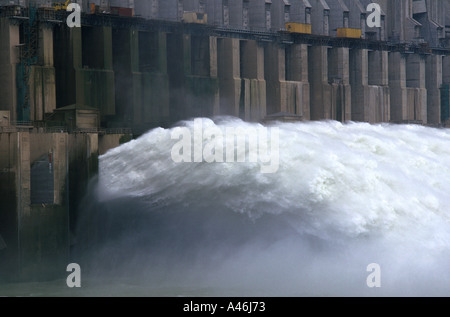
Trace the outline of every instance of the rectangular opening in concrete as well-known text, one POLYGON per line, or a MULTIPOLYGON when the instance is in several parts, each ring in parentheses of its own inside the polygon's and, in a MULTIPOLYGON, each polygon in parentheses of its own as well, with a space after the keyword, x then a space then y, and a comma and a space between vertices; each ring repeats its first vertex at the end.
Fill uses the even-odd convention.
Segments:
POLYGON ((98 27, 90 27, 82 26, 82 64, 83 68, 94 69, 104 69, 104 53, 103 51, 104 47, 103 32, 102 28, 98 27))
POLYGON ((378 69, 380 64, 377 58, 379 58, 379 54, 377 54, 377 52, 372 51, 368 51, 368 84, 371 85, 379 85, 380 83, 379 77, 378 73, 382 70, 378 69))
POLYGON ((332 48, 328 48, 327 61, 328 59, 328 80, 330 84, 336 83, 337 84, 341 83, 342 79, 339 75, 338 64, 338 54, 337 50, 332 48))
POLYGON ((148 32, 140 31, 138 35, 139 57, 139 72, 154 72, 158 70, 159 66, 158 60, 158 56, 159 40, 157 32, 148 32))
POLYGON ((256 74, 257 70, 256 57, 256 43, 251 41, 240 40, 240 72, 241 78, 249 78, 247 79, 257 78, 256 74))
POLYGON ((76 102, 76 89, 72 88, 76 86, 75 81, 74 56, 74 48, 72 48, 70 32, 69 28, 61 26, 54 27, 53 45, 54 53, 53 53, 55 69, 55 81, 56 103, 57 108, 75 104, 76 102))
POLYGON ((128 121, 133 117, 132 98, 132 91, 131 62, 131 41, 130 37, 131 35, 130 31, 126 29, 113 29, 112 44, 113 52, 113 65, 115 86, 121 88, 115 90, 115 95, 116 115, 122 120, 128 121))
POLYGON ((295 59, 295 55, 294 46, 288 44, 285 48, 285 80, 288 81, 294 81, 296 80, 295 73, 296 68, 294 67, 295 59))
POLYGON ((41 157, 32 164, 31 169, 31 179, 30 177, 31 187, 30 194, 31 200, 31 204, 45 204, 45 205, 54 203, 54 185, 53 162, 53 153, 49 151, 49 154, 41 157))
POLYGON ((170 112, 174 122, 184 117, 184 107, 185 101, 184 99, 183 88, 185 76, 184 62, 183 34, 167 33, 167 71, 169 78, 169 86, 170 92, 169 96, 170 112))
POLYGON ((210 46, 209 37, 205 36, 194 36, 194 34, 191 38, 191 65, 192 75, 197 76, 202 76, 206 77, 210 76, 210 46))

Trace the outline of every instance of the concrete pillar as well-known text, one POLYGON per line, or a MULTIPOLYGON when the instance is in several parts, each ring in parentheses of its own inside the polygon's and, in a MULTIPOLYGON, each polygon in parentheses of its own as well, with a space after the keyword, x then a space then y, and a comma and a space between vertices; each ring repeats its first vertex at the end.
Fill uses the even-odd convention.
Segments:
POLYGON ((390 99, 389 76, 389 72, 388 51, 368 51, 368 81, 370 94, 369 101, 371 104, 371 115, 373 122, 390 122, 390 99))
POLYGON ((231 38, 224 38, 222 39, 218 39, 217 49, 218 55, 218 71, 220 94, 220 104, 219 115, 229 115, 239 117, 239 106, 241 89, 240 68, 240 43, 239 39, 231 38))
POLYGON ((390 109, 391 121, 398 123, 400 123, 407 119, 407 98, 406 75, 406 56, 405 56, 398 52, 390 52, 389 55, 389 76, 390 98, 390 109))
POLYGON ((381 7, 384 12, 388 13, 386 16, 386 26, 387 32, 386 37, 395 42, 404 42, 413 40, 418 38, 420 35, 421 24, 413 18, 413 1, 409 0, 400 0, 396 1, 388 0, 378 0, 377 2, 381 7))
POLYGON ((441 121, 448 124, 449 123, 450 115, 450 56, 444 56, 443 59, 443 84, 441 90, 441 121))
POLYGON ((311 46, 308 51, 309 79, 311 90, 311 120, 318 120, 331 119, 331 87, 328 81, 328 47, 322 46, 311 46))
POLYGON ((286 65, 285 69, 286 73, 286 81, 291 82, 295 86, 291 87, 291 91, 288 95, 288 104, 295 105, 295 111, 293 113, 302 116, 304 120, 311 120, 311 115, 310 110, 311 106, 310 99, 310 86, 308 76, 308 46, 305 44, 294 44, 286 47, 286 65))
POLYGON ((69 227, 73 230, 75 226, 70 227, 68 206, 71 205, 73 219, 76 219, 76 212, 79 202, 78 198, 85 194, 82 184, 88 183, 90 177, 96 174, 98 162, 98 134, 78 134, 70 135, 63 133, 44 133, 14 132, 12 133, 0 133, 0 169, 5 172, 0 173, 2 198, 0 202, 0 231, 7 248, 0 253, 0 281, 56 280, 65 277, 65 268, 69 262, 69 227), (48 183, 52 183, 53 187, 48 187, 48 183), (8 184, 8 188, 2 187, 8 184))
POLYGON ((270 30, 272 27, 272 23, 271 8, 272 2, 267 0, 249 0, 249 8, 250 6, 249 14, 250 28, 261 30, 270 30))
POLYGON ((264 47, 256 41, 251 40, 249 41, 240 41, 240 73, 242 80, 239 112, 239 116, 243 119, 249 121, 258 121, 264 118, 267 113, 266 107, 267 103, 266 94, 266 82, 264 78, 264 47))
POLYGON ((265 75, 267 94, 267 114, 272 114, 280 112, 288 112, 286 101, 285 63, 285 49, 276 43, 270 43, 266 45, 264 53, 265 63, 264 71, 265 75))
POLYGON ((410 54, 407 59, 406 70, 406 84, 408 88, 408 99, 407 103, 408 107, 408 120, 421 122, 425 124, 427 123, 427 102, 426 79, 425 57, 418 54, 410 54))
POLYGON ((443 75, 442 73, 443 79, 443 84, 450 84, 450 56, 444 56, 443 59, 443 75))
POLYGON ((10 111, 10 121, 17 121, 17 97, 16 74, 16 64, 19 59, 17 45, 19 45, 19 25, 12 24, 10 19, 5 17, 6 18, 0 18, 0 78, 0 110, 6 110, 10 111))
POLYGON ((56 87, 55 78, 54 57, 53 53, 54 49, 53 44, 53 29, 49 26, 44 24, 40 27, 39 34, 39 45, 38 66, 33 66, 31 70, 30 91, 30 116, 31 120, 40 121, 44 120, 46 114, 52 113, 56 108, 56 87))
POLYGON ((318 35, 323 35, 327 36, 330 35, 330 28, 329 24, 330 12, 330 8, 325 0, 312 0, 310 2, 312 7, 311 10, 311 15, 312 33, 318 35))
POLYGON ((426 79, 427 101, 427 122, 431 124, 441 124, 441 90, 443 82, 443 66, 442 62, 443 60, 442 56, 438 55, 430 55, 426 57, 426 79))
POLYGON ((346 121, 351 120, 351 88, 350 83, 349 60, 349 49, 344 47, 337 47, 328 49, 328 80, 331 85, 331 109, 330 111, 331 119, 341 121, 346 121))
POLYGON ((368 88, 368 53, 366 49, 352 49, 350 52, 350 66, 351 72, 350 79, 350 83, 352 87, 352 120, 367 122, 370 122, 370 107, 368 103, 368 96, 367 92, 368 88))

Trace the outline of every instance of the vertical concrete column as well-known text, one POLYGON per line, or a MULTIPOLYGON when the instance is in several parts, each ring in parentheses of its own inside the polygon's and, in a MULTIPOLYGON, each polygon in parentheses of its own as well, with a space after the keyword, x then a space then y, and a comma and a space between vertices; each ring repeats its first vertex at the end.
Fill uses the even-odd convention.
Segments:
POLYGON ((371 103, 372 117, 375 122, 390 122, 390 99, 389 78, 389 72, 388 51, 368 51, 368 65, 369 69, 368 73, 369 95, 370 93, 369 102, 371 103))
POLYGON ((240 103, 240 116, 247 121, 258 121, 264 118, 267 113, 266 107, 267 103, 266 90, 266 82, 264 76, 264 47, 258 42, 250 40, 251 41, 241 41, 240 46, 240 70, 242 81, 240 103))
MULTIPOLYGON (((62 205, 64 200, 64 194, 66 190, 67 175, 68 167, 68 153, 67 149, 68 145, 68 135, 64 133, 52 134, 53 142, 53 160, 54 182, 54 204, 58 205, 62 205)), ((90 147, 87 151, 90 152, 90 147)))
POLYGON ((450 84, 450 56, 444 56, 443 59, 442 64, 443 62, 443 74, 442 72, 443 80, 443 84, 447 84, 446 85, 450 84))
POLYGON ((425 58, 418 54, 412 54, 407 57, 406 77, 406 81, 408 89, 408 119, 406 120, 420 121, 425 124, 427 123, 427 102, 426 79, 426 75, 425 58))
POLYGON ((448 124, 450 116, 450 56, 444 56, 442 61, 443 65, 443 84, 441 90, 441 121, 447 124, 448 124))
POLYGON ((142 78, 139 73, 140 69, 139 68, 139 31, 133 28, 128 30, 129 34, 129 41, 128 43, 130 47, 130 67, 132 79, 132 94, 133 116, 133 120, 134 124, 138 125, 142 123, 142 100, 143 102, 142 93, 142 78))
POLYGON ((294 97, 289 100, 290 93, 288 96, 288 104, 295 105, 295 110, 293 113, 301 116, 305 120, 311 120, 310 107, 311 106, 310 99, 310 87, 308 75, 308 46, 305 44, 292 44, 287 50, 286 59, 287 57, 285 72, 286 70, 286 80, 295 84, 292 88, 296 91, 293 91, 294 97))
POLYGON ((102 39, 103 45, 102 49, 103 51, 103 69, 106 70, 112 70, 113 68, 112 47, 112 28, 109 26, 103 26, 101 32, 102 39))
POLYGON ((331 87, 328 81, 328 47, 322 46, 312 46, 308 52, 309 68, 309 80, 311 88, 311 119, 316 120, 331 119, 331 87))
POLYGON ((167 33, 163 32, 158 32, 158 68, 160 76, 161 89, 158 100, 159 106, 161 110, 160 114, 163 121, 167 122, 170 116, 169 97, 169 81, 167 73, 168 71, 167 46, 167 33))
POLYGON ((336 47, 328 50, 328 79, 331 84, 331 109, 330 111, 331 119, 341 121, 348 121, 351 117, 351 88, 350 83, 349 60, 349 49, 344 47, 336 47))
POLYGON ((20 225, 20 219, 30 215, 30 191, 31 187, 30 176, 30 169, 31 165, 30 158, 30 134, 27 132, 20 132, 16 134, 17 136, 17 169, 16 178, 18 209, 19 227, 19 231, 21 230, 20 225))
POLYGON ((312 7, 311 10, 311 15, 312 33, 319 35, 326 35, 326 36, 330 35, 330 26, 329 28, 330 22, 329 20, 330 16, 330 8, 325 0, 315 0, 310 2, 312 7))
MULTIPOLYGON (((70 49, 72 50, 73 66, 75 70, 75 103, 78 104, 83 105, 85 101, 85 92, 83 71, 83 67, 82 32, 81 28, 70 28, 70 44, 71 42, 70 49)), ((67 89, 72 89, 74 88, 67 87, 67 89)))
POLYGON ((19 45, 19 25, 12 24, 10 19, 5 17, 6 18, 0 18, 0 94, 0 110, 9 110, 11 116, 10 121, 17 121, 17 103, 16 68, 19 56, 18 55, 17 45, 19 45))
POLYGON ((390 52, 389 55, 389 76, 390 98, 390 109, 391 121, 399 123, 407 119, 407 98, 406 75, 406 57, 398 52, 390 52))
POLYGON ((31 208, 30 204, 31 194, 31 183, 30 174, 31 170, 30 153, 30 134, 27 132, 20 132, 15 134, 17 138, 17 153, 16 172, 17 214, 18 264, 19 276, 22 277, 25 271, 25 267, 29 264, 29 254, 28 249, 30 229, 27 221, 31 215, 31 208))
POLYGON ((231 38, 218 39, 218 71, 220 95, 220 105, 219 114, 224 115, 239 116, 239 105, 241 90, 240 67, 240 43, 239 39, 231 38))
POLYGON ((30 90, 31 95, 30 102, 30 119, 38 121, 44 120, 46 113, 52 113, 55 108, 56 110, 56 94, 55 77, 54 58, 53 53, 54 49, 53 44, 53 30, 50 25, 42 24, 39 30, 39 45, 38 66, 33 66, 31 71, 30 90))
POLYGON ((426 79, 427 101, 427 122, 431 124, 441 124, 441 90, 443 82, 443 59, 441 55, 429 55, 426 59, 426 79))
POLYGON ((267 94, 267 113, 271 114, 279 112, 288 112, 288 107, 286 97, 285 52, 284 47, 282 47, 277 43, 270 43, 266 45, 264 54, 265 62, 265 75, 267 94))
POLYGON ((371 109, 369 101, 368 88, 368 51, 365 49, 352 49, 350 52, 350 67, 351 71, 350 78, 350 83, 352 87, 352 120, 367 122, 373 122, 370 111, 371 109))
MULTIPOLYGON (((209 63, 210 77, 213 79, 217 81, 218 79, 218 41, 217 37, 211 36, 209 38, 209 47, 210 65, 209 63)), ((218 115, 220 112, 220 91, 219 89, 214 91, 213 100, 213 115, 218 115)))

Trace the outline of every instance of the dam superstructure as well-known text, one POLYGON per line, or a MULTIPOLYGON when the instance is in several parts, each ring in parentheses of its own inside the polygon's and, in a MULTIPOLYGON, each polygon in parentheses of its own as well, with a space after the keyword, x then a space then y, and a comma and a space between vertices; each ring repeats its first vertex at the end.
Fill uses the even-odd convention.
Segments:
POLYGON ((90 178, 95 174, 98 155, 136 135, 158 126, 167 127, 182 119, 228 115, 256 122, 276 118, 290 120, 323 120, 406 123, 413 123, 442 127, 449 123, 450 110, 450 0, 129 0, 78 0, 66 1, 0 0, 0 218, 0 235, 6 246, 0 250, 0 269, 9 276, 32 276, 36 272, 44 274, 52 262, 56 267, 67 262, 71 241, 70 232, 76 219, 75 211, 90 178), (81 27, 69 27, 67 6, 75 2, 81 9, 81 27), (372 2, 380 6, 379 25, 371 27, 372 11, 367 9, 372 2))

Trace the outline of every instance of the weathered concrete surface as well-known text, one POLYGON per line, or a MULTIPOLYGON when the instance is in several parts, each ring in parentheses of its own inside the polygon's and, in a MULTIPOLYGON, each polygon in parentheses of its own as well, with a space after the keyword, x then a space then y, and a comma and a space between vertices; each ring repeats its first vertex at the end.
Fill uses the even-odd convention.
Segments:
MULTIPOLYGON (((75 227, 79 205, 87 191, 89 181, 98 173, 99 138, 97 134, 38 133, 28 132, 0 133, 0 232, 5 246, 0 251, 0 281, 35 280, 43 280, 57 278, 65 275, 65 269, 70 260, 70 236, 75 227), (45 188, 52 189, 50 198, 45 188), (52 187, 46 187, 50 181, 52 187)), ((100 141, 102 152, 130 140, 130 136, 120 135, 104 135, 100 141)))

